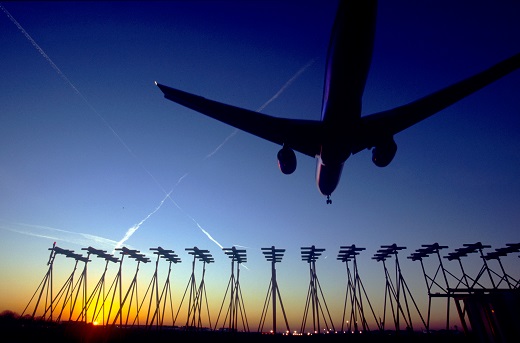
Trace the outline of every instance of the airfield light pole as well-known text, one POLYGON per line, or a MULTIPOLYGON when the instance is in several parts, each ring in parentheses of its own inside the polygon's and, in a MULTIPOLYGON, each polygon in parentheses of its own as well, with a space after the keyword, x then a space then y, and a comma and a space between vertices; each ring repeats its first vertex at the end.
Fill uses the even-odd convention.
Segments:
POLYGON ((79 261, 84 262, 84 267, 79 279, 78 280, 75 287, 74 287, 76 291, 73 304, 71 310, 70 309, 69 321, 72 320, 73 313, 80 293, 82 294, 81 299, 81 304, 82 304, 80 313, 76 321, 80 318, 86 323, 87 318, 85 310, 85 306, 87 301, 87 270, 88 262, 91 262, 89 252, 86 257, 75 253, 72 257, 79 261))
POLYGON ((444 257, 451 261, 458 260, 462 275, 458 280, 456 287, 450 289, 462 325, 465 333, 469 333, 468 325, 466 317, 470 320, 482 321, 484 317, 478 319, 468 311, 466 304, 466 300, 479 308, 482 313, 486 315, 486 322, 483 322, 473 327, 473 332, 478 331, 480 335, 497 335, 500 329, 495 322, 489 319, 497 317, 498 313, 491 308, 489 304, 483 304, 478 301, 478 297, 484 294, 498 294, 497 291, 505 291, 497 288, 505 279, 509 286, 508 290, 510 290, 512 285, 507 274, 503 268, 499 258, 513 252, 518 252, 520 249, 520 243, 509 243, 506 248, 497 249, 493 252, 484 255, 483 250, 491 246, 479 243, 463 244, 463 248, 458 248, 444 257), (461 261, 461 257, 465 257, 469 254, 478 252, 483 262, 483 265, 475 278, 468 275, 464 269, 461 261), (500 276, 490 269, 487 260, 497 259, 502 269, 503 275, 497 285, 491 273, 500 276), (487 272, 491 286, 491 288, 487 287, 481 282, 481 277, 487 272), (486 328, 492 328, 492 332, 486 332, 486 328), (481 325, 487 325, 485 329, 481 325), (477 303, 472 298, 476 299, 477 303), (459 287, 462 285, 466 287, 459 287))
POLYGON ((365 248, 356 247, 354 244, 350 246, 341 246, 337 258, 337 260, 344 262, 346 266, 347 280, 344 308, 341 331, 344 331, 344 324, 347 322, 349 327, 347 328, 351 332, 359 332, 358 323, 358 318, 361 323, 363 331, 370 331, 363 306, 363 295, 368 304, 374 317, 375 321, 379 328, 379 323, 372 306, 368 298, 366 291, 359 275, 357 264, 356 255, 359 255, 359 251, 367 249, 365 248), (349 298, 350 300, 351 313, 348 321, 345 321, 347 305, 349 298), (353 267, 353 274, 351 271, 349 265, 349 261, 352 261, 353 267), (353 325, 355 329, 351 329, 353 325))
POLYGON ((487 259, 484 256, 483 249, 487 248, 491 248, 491 246, 489 245, 484 245, 480 242, 476 242, 478 243, 467 244, 463 244, 464 247, 466 247, 469 253, 478 252, 483 262, 483 265, 480 270, 476 278, 475 279, 473 286, 471 288, 475 285, 482 276, 483 274, 487 272, 490 281, 493 289, 496 289, 497 287, 492 276, 490 269, 487 263, 487 259))
POLYGON ((84 312, 84 308, 87 300, 87 266, 90 261, 89 256, 85 257, 79 254, 73 253, 67 256, 76 259, 76 265, 79 261, 84 262, 84 267, 82 272, 75 286, 73 286, 71 297, 71 302, 72 300, 72 296, 75 290, 75 295, 73 304, 72 302, 69 316, 69 322, 72 318, 73 314, 80 292, 82 293, 82 304, 80 316, 86 322, 86 312, 84 312))
MULTIPOLYGON (((62 250, 56 246, 56 242, 54 242, 52 248, 49 248, 50 252, 49 259, 47 263, 49 267, 47 272, 35 292, 22 312, 21 317, 22 317, 34 298, 40 289, 40 292, 33 311, 31 317, 33 320, 36 313, 43 295, 45 292, 45 314, 47 311, 49 301, 50 303, 50 315, 49 320, 52 321, 53 319, 53 266, 56 255, 62 250)), ((45 319, 45 315, 41 318, 45 319)))
POLYGON ((173 320, 173 308, 171 298, 170 276, 171 274, 171 264, 181 262, 181 260, 173 250, 166 250, 159 246, 156 248, 150 248, 157 256, 155 271, 150 284, 152 288, 147 316, 146 325, 151 328, 155 323, 157 328, 162 327, 165 314, 165 307, 168 298, 170 301, 170 305, 172 316, 172 322, 173 320), (169 268, 166 280, 160 294, 159 294, 158 271, 158 265, 161 257, 169 262, 169 268), (154 297, 155 292, 155 304, 154 311, 150 320, 150 312, 153 308, 152 305, 154 297), (163 308, 161 314, 161 303, 163 308))
MULTIPOLYGON (((58 293, 52 298, 51 306, 46 309, 44 315, 45 318, 47 311, 53 312, 61 301, 61 310, 59 314, 56 319, 56 323, 60 321, 64 311, 70 300, 70 317, 72 316, 73 308, 74 310, 75 301, 73 302, 74 291, 76 288, 74 284, 74 277, 77 266, 79 261, 85 261, 83 256, 76 254, 71 250, 63 249, 56 246, 55 245, 54 250, 56 253, 65 255, 67 257, 75 259, 75 264, 72 272, 63 285, 58 293)), ((80 278, 77 287, 77 292, 79 293, 82 278, 80 278)))
POLYGON ((240 264, 247 262, 246 251, 245 249, 236 249, 236 247, 230 248, 223 248, 224 253, 231 259, 231 274, 220 310, 214 328, 216 331, 219 320, 228 292, 230 293, 229 301, 229 305, 224 318, 223 323, 225 323, 229 318, 228 329, 230 332, 234 332, 238 331, 238 321, 239 313, 242 320, 242 324, 244 332, 249 332, 249 327, 245 310, 240 283, 240 264), (235 269, 236 271, 236 278, 235 275, 235 269))
POLYGON ((498 248, 493 252, 487 253, 484 257, 485 260, 496 260, 500 267, 502 275, 500 275, 492 270, 490 271, 500 278, 496 285, 497 289, 503 281, 506 283, 509 289, 514 289, 518 285, 518 281, 511 277, 505 270, 500 257, 504 257, 511 253, 516 253, 520 251, 520 243, 509 243, 503 248, 498 248))
MULTIPOLYGON (((56 319, 58 323, 61 319, 61 317, 66 306, 68 302, 69 297, 69 293, 72 298, 72 294, 71 290, 73 283, 74 276, 77 269, 78 260, 75 260, 75 262, 73 270, 66 281, 56 295, 54 300, 52 301, 59 303, 62 299, 63 297, 62 307, 60 312, 56 319)), ((71 256, 65 255, 69 258, 71 256)))
POLYGON ((175 319, 176 320, 187 292, 189 288, 189 292, 188 310, 186 324, 186 329, 187 331, 190 327, 200 329, 202 328, 202 321, 201 310, 203 301, 205 300, 208 318, 209 327, 212 327, 211 322, 204 280, 206 264, 213 263, 214 259, 208 250, 202 250, 196 247, 184 249, 191 255, 193 255, 192 270, 191 276, 183 296, 177 313, 175 319), (201 280, 197 288, 195 277, 195 270, 196 260, 203 262, 201 280))
POLYGON ((105 325, 105 315, 104 304, 106 299, 105 296, 105 284, 106 274, 108 267, 109 262, 119 262, 119 259, 110 254, 103 250, 99 250, 89 246, 88 248, 82 248, 82 250, 86 250, 90 254, 96 255, 98 258, 102 258, 106 261, 104 270, 101 276, 94 289, 87 300, 84 307, 83 311, 86 315, 95 298, 95 303, 93 312, 91 322, 96 322, 98 314, 102 311, 102 324, 105 325), (102 300, 100 305, 100 296, 102 300), (99 307, 99 313, 98 310, 98 305, 99 307))
POLYGON ((437 243, 431 244, 424 244, 407 258, 413 261, 420 261, 421 266, 425 281, 428 295, 428 310, 426 324, 426 329, 429 333, 430 327, 432 298, 445 297, 447 300, 446 323, 445 329, 449 331, 450 311, 450 295, 446 269, 444 268, 440 254, 440 250, 447 248, 449 246, 442 246, 437 243), (433 275, 427 273, 423 261, 424 258, 428 257, 433 254, 436 255, 439 263, 433 275), (444 280, 438 280, 442 276, 444 280), (444 282, 444 284, 440 283, 444 282))
MULTIPOLYGON (((128 304, 128 309, 125 324, 127 327, 132 305, 135 293, 136 303, 138 305, 137 283, 137 279, 139 268, 141 262, 146 263, 150 262, 150 259, 146 257, 137 250, 133 250, 123 247, 115 250, 121 250, 121 255, 127 255, 137 261, 136 270, 134 276, 128 289, 121 303, 118 311, 114 319, 113 324, 114 326, 119 316, 120 320, 120 325, 122 325, 123 308, 130 294, 130 300, 128 304)), ((137 321, 139 317, 139 307, 136 314, 137 321)), ((119 284, 121 285, 121 281, 119 284)))
MULTIPOLYGON (((122 306, 122 269, 124 258, 126 254, 121 251, 118 247, 116 250, 120 250, 121 257, 119 260, 119 267, 115 277, 109 289, 108 293, 112 292, 112 297, 107 317, 107 323, 109 323, 115 298, 118 293, 119 303, 119 308, 123 307, 122 306)), ((122 319, 120 316, 120 321, 119 325, 122 326, 122 319)))
POLYGON ((317 277, 315 261, 316 261, 325 249, 316 248, 314 245, 310 247, 301 247, 301 259, 309 264, 310 281, 303 319, 301 329, 301 333, 304 333, 305 328, 310 305, 312 307, 313 327, 314 333, 321 333, 320 320, 320 312, 321 314, 328 333, 331 327, 333 331, 335 331, 329 311, 324 298, 320 283, 317 277), (329 318, 329 322, 327 322, 323 308, 324 306, 329 318), (320 297, 321 295, 322 302, 320 302, 320 297))
POLYGON ((277 295, 280 302, 281 309, 284 317, 287 333, 291 332, 290 331, 288 322, 279 290, 276 277, 276 263, 281 262, 283 256, 285 252, 285 249, 277 249, 273 246, 270 248, 261 248, 263 254, 268 262, 271 262, 271 274, 272 274, 269 286, 263 308, 259 325, 258 332, 262 332, 264 323, 266 318, 268 308, 269 300, 272 300, 272 316, 273 320, 272 329, 274 334, 278 333, 277 332, 276 318, 277 310, 277 295))
POLYGON ((400 315, 402 315, 408 330, 413 330, 408 298, 412 301, 419 316, 426 329, 427 325, 423 318, 402 274, 398 258, 398 251, 401 250, 406 249, 406 247, 400 247, 395 244, 390 245, 383 245, 372 258, 373 259, 383 262, 386 284, 385 291, 384 314, 382 328, 384 329, 387 302, 386 304, 387 294, 390 298, 390 302, 396 331, 400 332, 400 315), (394 256, 395 270, 395 286, 386 267, 385 260, 392 255, 394 256), (404 309, 400 299, 403 298, 405 309, 404 309), (393 300, 395 300, 396 309, 393 306, 393 300))

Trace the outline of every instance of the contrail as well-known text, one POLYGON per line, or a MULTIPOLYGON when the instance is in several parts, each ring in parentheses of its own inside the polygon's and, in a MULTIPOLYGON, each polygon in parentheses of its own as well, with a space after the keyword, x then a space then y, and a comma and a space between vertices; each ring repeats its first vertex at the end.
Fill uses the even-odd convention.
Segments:
POLYGON ((121 240, 117 242, 112 253, 114 253, 116 249, 121 247, 145 222, 162 207, 164 203, 167 198, 170 198, 170 194, 173 192, 173 188, 161 201, 158 206, 143 219, 137 224, 128 229, 124 236, 121 240))
POLYGON ((260 112, 266 107, 273 101, 277 99, 298 77, 303 73, 314 63, 316 59, 312 59, 304 66, 294 74, 292 78, 291 78, 282 86, 278 92, 259 108, 255 111, 260 112))
POLYGON ((47 61, 51 66, 68 85, 74 90, 76 94, 82 96, 78 90, 70 81, 58 67, 43 50, 18 22, 7 10, 7 9, 0 4, 0 7, 7 16, 30 42, 33 46, 47 61))
POLYGON ((235 129, 230 135, 226 137, 222 143, 218 146, 209 154, 205 156, 204 160, 209 158, 211 157, 221 149, 231 138, 237 134, 239 130, 237 129, 235 129))
POLYGON ((84 102, 97 116, 105 125, 112 133, 116 138, 123 146, 136 160, 141 166, 144 170, 157 184, 158 182, 142 163, 122 138, 109 123, 93 106, 79 90, 75 86, 69 79, 52 60, 21 25, 0 2, 0 7, 7 16, 11 21, 21 32, 32 45, 52 67, 62 79, 84 102))
POLYGON ((202 227, 194 218, 185 211, 170 197, 169 196, 170 199, 176 207, 190 219, 191 219, 200 230, 212 241, 218 246, 222 249, 224 247, 216 240, 204 229, 202 227))
MULTIPOLYGON (((131 237, 131 236, 148 218, 160 209, 166 199, 169 198, 175 206, 194 222, 195 225, 213 242, 222 249, 224 247, 219 242, 212 237, 210 233, 203 228, 195 219, 181 208, 173 199, 170 195, 175 187, 189 174, 187 173, 179 179, 174 187, 161 202, 159 206, 146 217, 138 224, 128 230, 118 247, 131 237)), ((256 110, 260 112, 272 102, 278 98, 291 84, 315 62, 315 59, 311 59, 306 65, 301 68, 279 89, 277 93, 256 110)), ((240 131, 236 128, 230 135, 225 138, 223 142, 216 147, 212 152, 205 156, 203 160, 205 160, 211 157, 216 153, 232 138, 240 131)))
MULTIPOLYGON (((148 174, 160 187, 166 195, 166 192, 152 174, 151 174, 121 137, 99 112, 97 111, 83 95, 68 78, 37 43, 13 16, 9 12, 1 3, 0 7, 11 21, 21 32, 32 45, 43 57, 51 66, 68 86, 81 98, 84 102, 102 121, 111 132, 148 174)), ((116 247, 117 248, 121 247, 124 242, 152 215, 159 210, 162 205, 171 192, 162 200, 159 206, 139 223, 129 229, 121 241, 117 242, 116 247)), ((185 175, 177 182, 180 182, 185 175)))
MULTIPOLYGON (((279 90, 276 94, 272 96, 272 97, 256 110, 256 112, 260 112, 272 102, 278 98, 299 76, 303 73, 314 63, 316 59, 312 59, 304 66, 295 73, 279 90)), ((237 134, 239 130, 235 129, 229 136, 227 136, 221 144, 209 154, 205 156, 204 160, 205 159, 209 158, 219 151, 227 142, 237 134)))
POLYGON ((6 226, 0 226, 0 229, 3 229, 30 236, 42 238, 74 244, 81 246, 95 246, 102 249, 111 249, 116 245, 116 241, 102 237, 89 234, 74 232, 45 226, 20 223, 17 223, 6 226), (20 228, 13 228, 12 225, 18 226, 20 228))
MULTIPOLYGON (((174 205, 196 224, 196 225, 207 237, 221 248, 223 247, 205 230, 201 226, 196 220, 182 209, 170 196, 173 191, 176 187, 188 174, 183 175, 168 194, 155 177, 151 174, 121 137, 99 112, 98 112, 45 52, 10 13, 0 2, 0 7, 10 20, 20 31, 32 45, 52 67, 62 79, 85 103, 101 120, 117 139, 138 162, 144 170, 150 176, 166 195, 162 200, 159 205, 142 220, 137 224, 128 229, 123 238, 119 241, 115 243, 114 249, 120 247, 154 214, 162 207, 166 199, 170 199, 174 205)), ((313 59, 303 67, 290 79, 282 86, 278 92, 258 109, 257 112, 261 111, 273 101, 279 97, 303 72, 313 64, 315 60, 313 59)), ((203 159, 210 158, 224 146, 231 138, 237 134, 238 129, 236 129, 212 152, 203 159)), ((13 231, 40 237, 51 238, 51 236, 41 235, 13 230, 13 231)), ((86 234, 80 234, 87 238, 86 234)), ((97 236, 90 236, 91 239, 97 236)), ((55 237, 52 239, 59 239, 55 237)))

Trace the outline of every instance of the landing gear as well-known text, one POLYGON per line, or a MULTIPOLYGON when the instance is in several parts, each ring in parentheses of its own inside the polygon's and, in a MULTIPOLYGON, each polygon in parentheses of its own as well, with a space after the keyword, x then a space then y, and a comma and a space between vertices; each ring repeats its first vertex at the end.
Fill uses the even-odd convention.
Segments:
POLYGON ((327 198, 326 203, 328 204, 332 204, 332 200, 330 199, 330 195, 327 195, 327 198))

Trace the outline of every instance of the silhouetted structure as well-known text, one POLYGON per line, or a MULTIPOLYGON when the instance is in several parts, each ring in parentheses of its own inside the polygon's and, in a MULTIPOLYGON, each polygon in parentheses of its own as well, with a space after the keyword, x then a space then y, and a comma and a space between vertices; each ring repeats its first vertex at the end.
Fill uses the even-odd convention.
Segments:
MULTIPOLYGON (((51 251, 47 265, 49 266, 48 270, 40 284, 22 313, 22 317, 32 302, 36 294, 40 291, 33 311, 31 316, 33 320, 45 293, 44 306, 44 312, 40 319, 54 322, 53 314, 62 299, 62 308, 55 322, 59 322, 65 308, 70 301, 71 307, 69 317, 71 318, 77 296, 72 300, 75 289, 79 295, 80 288, 80 284, 83 288, 84 294, 86 294, 86 264, 89 260, 78 254, 76 254, 71 250, 63 249, 57 246, 55 241, 53 247, 48 249, 51 251), (53 294, 53 269, 55 257, 60 254, 75 259, 74 269, 56 295, 53 294), (74 288, 74 275, 79 261, 85 261, 85 268, 79 283, 74 288), (81 283, 82 279, 85 282, 81 283)), ((84 296, 84 303, 86 296, 84 296)))
POLYGON ((449 331, 450 313, 450 296, 447 275, 448 271, 444 267, 440 254, 440 250, 447 248, 447 246, 442 246, 437 243, 432 244, 426 244, 422 245, 423 248, 418 249, 408 257, 413 261, 420 261, 427 289, 428 298, 428 308, 426 324, 426 330, 429 331, 430 329, 431 314, 432 298, 437 298, 442 297, 446 298, 446 325, 445 329, 449 331), (439 263, 433 274, 427 273, 422 259, 430 256, 431 255, 436 255, 439 263))
MULTIPOLYGON (((82 248, 82 250, 87 250, 88 254, 92 254, 97 256, 98 258, 102 258, 106 261, 104 270, 101 275, 101 276, 94 289, 90 295, 84 307, 85 321, 87 321, 86 315, 93 304, 94 304, 94 308, 92 313, 91 322, 97 322, 97 319, 100 313, 102 313, 102 322, 103 326, 109 322, 105 322, 105 302, 106 298, 105 287, 106 274, 108 267, 109 262, 119 263, 119 259, 111 254, 108 254, 105 250, 100 250, 90 247, 86 248, 82 248)), ((81 318, 78 316, 77 321, 81 318)))
POLYGON ((181 262, 181 260, 173 250, 166 250, 159 246, 156 248, 150 248, 157 256, 154 273, 146 292, 145 297, 151 287, 146 324, 149 328, 155 325, 158 329, 163 326, 165 314, 166 314, 166 306, 168 303, 172 320, 174 320, 173 304, 172 299, 170 279, 172 263, 176 264, 181 262), (158 270, 159 260, 162 258, 169 262, 168 273, 161 292, 159 289, 158 270))
POLYGON ((231 259, 231 274, 225 293, 223 301, 218 314, 214 329, 217 329, 218 324, 227 295, 229 291, 229 304, 223 321, 224 325, 227 321, 229 326, 222 328, 235 333, 238 329, 238 319, 240 315, 244 332, 249 332, 249 327, 241 290, 240 285, 240 264, 247 262, 246 250, 233 248, 223 248, 224 253, 231 259))
POLYGON ((313 330, 316 333, 321 333, 321 324, 320 317, 322 318, 327 332, 335 330, 330 313, 326 304, 323 294, 316 272, 316 267, 315 263, 316 261, 325 249, 319 249, 314 246, 308 247, 301 247, 301 259, 309 264, 310 281, 302 323, 300 332, 304 334, 308 313, 310 308, 312 312, 313 330), (325 311, 327 312, 328 320, 325 315, 325 311))
MULTIPOLYGON (((204 278, 206 264, 215 262, 208 250, 201 250, 196 247, 184 249, 193 257, 191 276, 175 316, 170 282, 172 263, 182 262, 172 250, 166 250, 160 247, 151 249, 157 256, 155 271, 140 305, 137 293, 137 282, 140 262, 146 263, 150 260, 138 251, 120 247, 121 259, 93 247, 83 248, 87 253, 86 257, 69 250, 60 248, 54 243, 47 263, 48 271, 20 316, 36 301, 32 315, 26 316, 48 327, 55 327, 56 323, 64 322, 75 327, 86 327, 88 313, 92 313, 91 322, 96 324, 98 316, 102 315, 102 325, 126 329, 139 323, 140 312, 147 306, 146 328, 162 328, 169 307, 175 332, 180 330, 174 327, 185 297, 189 295, 185 330, 199 334, 217 329, 218 323, 224 308, 226 309, 222 331, 238 333, 238 321, 242 319, 243 331, 250 332, 240 285, 240 265, 246 262, 246 251, 234 247, 222 249, 231 260, 231 275, 214 328, 211 323, 204 278), (53 276, 54 262, 58 254, 75 260, 73 270, 58 292, 54 293, 53 276), (87 297, 87 268, 91 255, 105 259, 105 267, 92 293, 87 297), (122 268, 125 256, 137 260, 137 266, 132 280, 123 297, 122 268), (105 292, 106 273, 110 262, 119 263, 119 269, 109 290, 105 292), (168 273, 163 286, 159 287, 159 262, 162 258, 169 262, 168 273), (203 262, 200 284, 195 281, 195 266, 197 260, 203 262), (76 271, 80 262, 85 263, 81 275, 76 279, 76 271), (203 327, 202 318, 205 306, 209 326, 203 327), (43 302, 43 315, 35 317, 43 302), (130 313, 137 313, 133 321, 129 322, 130 313), (107 317, 104 313, 109 302, 110 306, 107 317), (224 307, 229 293, 229 302, 224 307), (112 311, 117 313, 111 318, 112 311)), ((446 331, 453 331, 450 327, 450 306, 453 299, 463 329, 467 337, 477 337, 483 342, 520 341, 520 311, 520 297, 519 280, 508 273, 502 259, 511 254, 520 253, 520 243, 509 243, 504 247, 485 253, 490 246, 478 242, 464 245, 443 257, 450 261, 457 261, 460 272, 456 275, 447 269, 440 255, 440 251, 448 247, 437 244, 424 244, 407 258, 413 261, 420 261, 428 295, 428 318, 424 320, 403 277, 398 257, 398 251, 406 249, 395 244, 382 246, 372 258, 383 264, 385 279, 383 318, 378 320, 359 275, 357 257, 363 249, 354 245, 340 247, 337 260, 345 263, 347 280, 341 331, 356 332, 370 331, 367 318, 367 303, 379 330, 370 335, 387 334, 387 310, 391 309, 396 335, 405 328, 414 332, 411 310, 413 304, 427 332, 434 334, 431 325, 432 299, 437 298, 446 298, 446 331), (464 268, 462 260, 471 255, 478 256, 483 266, 473 275, 464 268), (387 267, 387 259, 393 259, 395 264, 395 277, 387 267), (427 269, 424 262, 428 260, 429 264, 427 269), (427 259, 435 254, 437 258, 427 259)), ((300 333, 305 334, 307 320, 311 311, 314 333, 330 333, 335 330, 316 272, 316 261, 325 250, 313 247, 301 247, 301 258, 309 264, 310 281, 300 333)), ((281 262, 286 250, 273 247, 261 249, 267 261, 271 262, 272 276, 257 331, 262 333, 270 301, 273 308, 273 333, 277 332, 276 318, 278 300, 285 320, 286 334, 291 333, 276 280, 276 263, 281 262)))
POLYGON ((281 297, 276 277, 276 263, 281 262, 285 249, 277 249, 273 246, 270 248, 261 248, 262 251, 267 261, 271 262, 271 279, 269 285, 260 320, 259 326, 257 331, 262 333, 270 300, 272 301, 272 321, 273 319, 272 329, 273 333, 277 333, 277 299, 279 300, 286 327, 286 332, 290 333, 290 330, 287 318, 281 297))
POLYGON ((515 281, 505 272, 501 263, 502 276, 491 269, 487 262, 494 259, 499 261, 499 257, 504 256, 510 253, 520 251, 520 243, 510 243, 504 248, 498 249, 484 256, 484 249, 492 247, 478 242, 476 243, 466 244, 445 256, 449 261, 457 260, 462 274, 457 280, 456 286, 448 289, 451 296, 454 300, 465 334, 470 334, 470 329, 483 342, 497 342, 516 341, 520 340, 520 329, 518 325, 520 321, 520 315, 518 311, 520 307, 520 294, 518 288, 512 285, 515 281), (461 258, 477 252, 484 263, 475 278, 468 275, 463 266, 461 258), (508 284, 508 288, 498 288, 503 282, 508 284), (488 276, 488 282, 484 281, 483 274, 488 276), (499 276, 498 283, 492 276, 499 276))
POLYGON ((215 262, 208 250, 202 250, 196 247, 184 249, 191 255, 193 255, 192 270, 191 276, 179 306, 179 310, 176 315, 176 320, 187 292, 189 288, 188 310, 186 324, 186 329, 199 329, 203 328, 202 317, 202 308, 203 302, 205 302, 209 326, 210 328, 212 327, 211 322, 204 279, 206 263, 207 264, 215 262), (201 281, 197 287, 195 273, 195 266, 197 259, 203 263, 202 268, 201 281))
POLYGON ((359 275, 357 264, 356 255, 359 255, 359 251, 367 249, 365 248, 356 247, 354 244, 350 246, 341 246, 337 258, 337 260, 344 262, 346 267, 347 281, 344 307, 341 331, 347 330, 351 332, 370 331, 368 323, 366 319, 363 303, 363 298, 369 306, 377 326, 381 330, 379 322, 367 295, 366 291, 359 275), (346 316, 348 302, 350 305, 350 314, 348 320, 346 316), (349 266, 349 261, 352 261, 353 267, 352 272, 349 266), (348 327, 344 327, 346 323, 348 327))
MULTIPOLYGON (((137 308, 136 315, 132 324, 133 326, 137 320, 139 325, 139 312, 140 308, 138 307, 139 303, 138 294, 137 279, 139 268, 141 262, 146 263, 150 262, 150 259, 146 257, 137 250, 132 250, 125 247, 114 249, 119 250, 122 256, 121 258, 120 267, 118 274, 119 284, 119 293, 120 305, 112 324, 115 325, 118 318, 119 318, 119 325, 122 326, 123 324, 124 307, 127 303, 127 310, 126 315, 125 326, 127 326, 135 296, 135 303, 137 308), (123 257, 127 255, 137 261, 136 269, 133 278, 127 291, 125 295, 121 301, 122 289, 122 284, 121 280, 122 276, 122 269, 123 257), (127 302, 129 295, 130 297, 128 304, 127 302)), ((110 311, 109 316, 110 318, 110 311)))
MULTIPOLYGON (((512 289, 518 288, 519 280, 514 278, 506 272, 501 260, 501 257, 504 257, 511 253, 515 253, 520 252, 520 243, 507 243, 506 247, 494 249, 496 251, 487 253, 483 258, 485 261, 496 260, 499 265, 502 274, 500 274, 489 268, 488 268, 490 275, 495 275, 495 277, 498 277, 498 282, 496 282, 496 288, 499 288, 503 283, 507 284, 507 288, 512 289)), ((485 267, 488 267, 487 263, 485 267)))
POLYGON ((385 275, 385 298, 384 303, 383 318, 380 324, 381 329, 385 330, 386 320, 386 310, 388 305, 390 306, 392 313, 395 328, 396 332, 401 330, 401 317, 405 322, 406 326, 406 330, 412 331, 414 330, 408 301, 410 299, 413 303, 425 327, 427 326, 410 291, 402 274, 398 258, 398 251, 401 250, 406 249, 406 247, 400 247, 395 244, 390 245, 383 245, 372 258, 377 261, 382 262, 385 275), (392 279, 385 263, 386 259, 394 255, 395 271, 395 284, 392 279))
POLYGON ((72 320, 73 313, 79 296, 81 291, 82 306, 80 315, 81 319, 86 319, 86 314, 83 310, 87 300, 87 263, 91 260, 73 252, 65 252, 66 257, 75 259, 74 270, 56 296, 54 301, 59 303, 62 300, 62 307, 56 321, 60 322, 63 314, 67 306, 69 306, 69 314, 68 321, 72 320), (84 267, 79 279, 74 283, 75 272, 80 261, 85 263, 84 267))

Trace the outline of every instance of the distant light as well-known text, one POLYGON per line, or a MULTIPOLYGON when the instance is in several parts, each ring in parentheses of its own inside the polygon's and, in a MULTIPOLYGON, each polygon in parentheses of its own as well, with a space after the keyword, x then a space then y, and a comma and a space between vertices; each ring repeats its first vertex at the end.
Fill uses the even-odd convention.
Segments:
POLYGON ((91 323, 96 326, 100 324, 99 323, 98 321, 95 321, 91 323))

